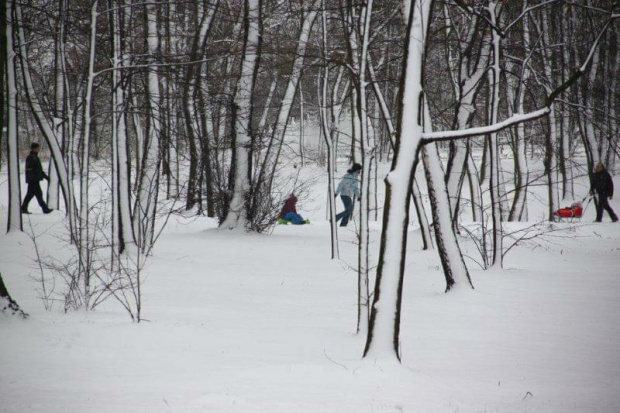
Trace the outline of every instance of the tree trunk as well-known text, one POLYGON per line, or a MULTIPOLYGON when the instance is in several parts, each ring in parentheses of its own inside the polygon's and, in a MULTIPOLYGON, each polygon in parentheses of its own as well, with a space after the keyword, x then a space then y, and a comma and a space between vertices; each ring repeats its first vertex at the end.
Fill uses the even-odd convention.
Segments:
POLYGON ((19 53, 22 69, 22 74, 25 86, 25 90, 27 99, 38 126, 44 137, 50 149, 53 161, 57 170, 70 224, 70 228, 76 228, 75 219, 76 205, 74 197, 73 184, 70 179, 59 142, 53 127, 46 118, 33 85, 28 58, 28 52, 22 22, 21 4, 17 1, 15 4, 17 31, 19 42, 19 53))
MULTIPOLYGON (((489 171, 492 217, 492 259, 491 266, 496 267, 502 267, 502 255, 503 251, 502 244, 503 233, 502 228, 502 220, 501 197, 500 191, 501 185, 500 179, 501 175, 499 167, 498 135, 495 131, 488 136, 488 149, 489 171)), ((490 124, 497 123, 499 111, 500 66, 500 46, 501 38, 497 32, 492 30, 493 62, 492 69, 489 73, 490 100, 490 124)), ((496 12, 497 4, 495 1, 490 1, 488 7, 491 24, 496 25, 497 21, 497 16, 496 12)))
MULTIPOLYGON (((53 124, 55 132, 59 134, 62 141, 60 146, 64 146, 64 141, 66 124, 63 122, 64 96, 65 87, 64 82, 65 78, 61 61, 62 57, 62 43, 64 42, 65 16, 65 11, 66 5, 64 0, 58 1, 58 17, 56 31, 56 35, 54 39, 55 58, 54 71, 54 87, 55 91, 53 124)), ((60 204, 59 199, 59 192, 60 190, 59 179, 54 162, 50 162, 48 174, 49 178, 47 193, 47 206, 53 209, 59 209, 60 204)))
POLYGON ((260 40, 262 31, 261 14, 261 0, 244 0, 244 20, 246 29, 244 39, 244 45, 240 76, 233 99, 234 153, 235 151, 234 166, 233 195, 226 218, 221 224, 219 228, 232 229, 245 229, 248 217, 248 207, 247 203, 250 190, 250 164, 253 140, 251 123, 253 108, 254 87, 258 68, 258 62, 260 50, 260 40))
MULTIPOLYGON (((446 292, 458 288, 473 288, 471 280, 458 243, 451 213, 450 200, 438 148, 436 143, 431 143, 422 148, 422 154, 427 182, 429 196, 431 201, 436 243, 446 282, 446 292)), ((432 133, 432 123, 427 103, 424 107, 424 130, 432 133)))
POLYGON ((400 107, 394 157, 391 170, 386 179, 386 197, 379 259, 367 340, 364 352, 364 358, 399 359, 400 322, 410 201, 412 197, 410 193, 423 130, 421 125, 423 89, 423 65, 428 24, 433 1, 420 1, 411 5, 405 48, 405 66, 402 73, 400 107))
MULTIPOLYGON (((525 124, 517 124, 514 129, 513 152, 514 150, 514 180, 515 188, 512 206, 508 218, 509 221, 520 221, 525 218, 525 214, 529 176, 529 167, 527 162, 526 149, 525 124)), ((514 109, 508 114, 520 113, 524 113, 524 104, 525 100, 526 84, 530 76, 530 70, 528 66, 529 60, 528 56, 521 66, 521 75, 519 79, 510 78, 506 90, 509 110, 514 109)), ((528 22, 524 20, 523 25, 523 36, 524 52, 527 56, 531 53, 530 36, 530 32, 528 22)), ((512 73, 516 72, 516 65, 508 65, 508 72, 512 73)), ((528 6, 528 2, 525 1, 522 9, 525 10, 528 6)))
MULTIPOLYGON (((201 87, 196 82, 199 77, 201 64, 194 63, 189 65, 186 72, 183 93, 185 105, 183 105, 186 131, 188 137, 190 161, 187 189, 186 209, 188 210, 194 207, 198 200, 197 193, 201 190, 198 184, 199 164, 201 158, 198 149, 196 133, 196 111, 193 105, 196 87, 201 87)), ((211 27, 217 6, 217 2, 215 6, 206 8, 202 15, 199 28, 193 40, 192 47, 189 58, 194 62, 201 59, 203 55, 204 47, 208 33, 211 27)))
MULTIPOLYGON (((548 120, 548 132, 546 138, 546 168, 549 206, 548 209, 548 221, 555 221, 554 213, 558 208, 559 203, 558 194, 558 167, 557 140, 558 142, 555 105, 551 105, 548 120)), ((546 86, 548 96, 553 91, 554 77, 553 56, 549 48, 552 42, 550 32, 547 13, 543 11, 542 16, 542 35, 543 51, 545 59, 544 71, 549 83, 546 86)))
MULTIPOLYGON (((6 51, 8 58, 6 62, 7 96, 8 111, 7 128, 7 151, 9 186, 9 206, 7 226, 7 232, 22 231, 21 199, 20 182, 18 137, 17 118, 17 93, 14 38, 13 27, 13 12, 12 7, 5 7, 6 22, 4 27, 6 35, 5 40, 6 51)), ((7 6, 5 2, 2 2, 3 6, 7 6)), ((4 94, 3 90, 0 95, 4 94)))
POLYGON ((309 10, 304 19, 299 33, 298 42, 291 74, 283 97, 279 107, 272 135, 265 153, 265 157, 256 181, 253 183, 256 185, 264 185, 268 194, 271 190, 274 176, 276 175, 277 164, 283 143, 291 111, 298 88, 299 81, 302 74, 305 55, 312 27, 317 15, 317 11, 309 10))
MULTIPOLYGON (((461 130, 471 127, 476 110, 476 99, 481 86, 483 77, 486 72, 490 55, 488 35, 484 35, 479 45, 479 54, 472 53, 475 43, 479 41, 475 35, 478 30, 477 17, 474 17, 466 33, 466 37, 458 51, 458 66, 451 69, 458 74, 458 78, 453 81, 454 93, 456 97, 456 108, 453 123, 454 128, 461 130)), ((451 143, 451 155, 448 162, 446 180, 451 206, 451 213, 456 227, 459 211, 461 194, 470 155, 470 145, 469 140, 458 140, 451 143)), ((447 20, 452 21, 448 16, 447 20)))
POLYGON ((360 143, 362 158, 361 194, 360 205, 360 224, 358 258, 358 315, 357 332, 363 334, 367 334, 368 328, 369 306, 369 239, 370 235, 369 224, 370 200, 370 181, 372 161, 375 155, 375 144, 369 132, 369 124, 366 74, 368 61, 367 57, 368 52, 370 25, 372 13, 373 0, 368 0, 362 10, 360 25, 363 29, 362 36, 362 48, 359 63, 358 101, 359 117, 361 121, 360 136, 360 143))
POLYGON ((121 24, 123 20, 120 15, 123 11, 121 2, 116 9, 111 11, 113 26, 113 63, 115 70, 112 71, 114 90, 112 98, 113 106, 113 124, 112 128, 113 138, 112 146, 113 152, 112 168, 113 172, 113 195, 114 203, 113 216, 115 217, 113 221, 116 226, 115 237, 117 241, 117 253, 123 253, 126 244, 135 244, 135 237, 131 210, 130 173, 129 150, 127 142, 126 105, 126 100, 122 69, 123 63, 123 55, 121 33, 121 24))
MULTIPOLYGON (((136 240, 142 253, 148 254, 154 243, 154 231, 158 194, 160 158, 161 103, 159 74, 156 66, 150 64, 147 74, 147 100, 149 115, 148 129, 145 138, 138 191, 138 197, 134 213, 135 227, 138 232, 136 240)), ((148 35, 147 48, 152 60, 157 55, 159 47, 158 22, 158 14, 156 5, 146 5, 147 31, 148 35)))
MULTIPOLYGON (((20 308, 16 301, 12 299, 3 281, 1 273, 0 274, 0 313, 10 313, 10 315, 16 315, 24 319, 28 317, 28 314, 24 313, 20 308)), ((11 20, 9 20, 7 26, 11 26, 11 20)))

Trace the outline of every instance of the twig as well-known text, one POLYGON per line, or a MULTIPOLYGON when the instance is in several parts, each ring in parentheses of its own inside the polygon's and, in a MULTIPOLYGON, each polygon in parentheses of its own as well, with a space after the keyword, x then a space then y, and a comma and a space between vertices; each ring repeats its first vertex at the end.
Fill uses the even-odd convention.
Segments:
POLYGON ((333 363, 343 368, 348 371, 349 369, 343 364, 337 362, 330 358, 327 354, 325 348, 323 351, 326 358, 333 363))

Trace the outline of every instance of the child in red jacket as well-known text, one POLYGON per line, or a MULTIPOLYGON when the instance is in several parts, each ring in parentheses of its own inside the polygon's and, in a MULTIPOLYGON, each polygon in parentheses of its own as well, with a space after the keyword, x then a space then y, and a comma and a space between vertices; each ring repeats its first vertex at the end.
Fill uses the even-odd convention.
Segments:
POLYGON ((301 215, 297 213, 296 209, 297 197, 292 193, 286 201, 280 213, 279 220, 281 224, 286 224, 291 223, 297 225, 301 225, 309 223, 308 221, 303 219, 301 215))

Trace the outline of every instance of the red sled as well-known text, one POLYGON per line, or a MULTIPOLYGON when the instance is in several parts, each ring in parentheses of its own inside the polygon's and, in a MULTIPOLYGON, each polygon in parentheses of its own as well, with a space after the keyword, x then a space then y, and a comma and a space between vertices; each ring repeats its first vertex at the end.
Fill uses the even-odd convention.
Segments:
POLYGON ((583 213, 583 208, 581 202, 577 202, 573 204, 572 203, 571 207, 566 207, 558 210, 554 212, 554 215, 560 218, 581 218, 583 213))

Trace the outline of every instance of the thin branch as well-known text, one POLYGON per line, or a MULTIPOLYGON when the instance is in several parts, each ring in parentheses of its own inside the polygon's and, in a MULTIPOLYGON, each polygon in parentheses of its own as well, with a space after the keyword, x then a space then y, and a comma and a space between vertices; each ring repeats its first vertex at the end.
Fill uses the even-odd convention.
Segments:
POLYGON ((477 127, 460 130, 445 131, 425 133, 422 134, 422 140, 423 144, 434 142, 444 141, 467 138, 498 132, 519 123, 537 119, 546 116, 550 111, 550 107, 545 107, 526 114, 516 114, 501 122, 482 127, 477 127))

